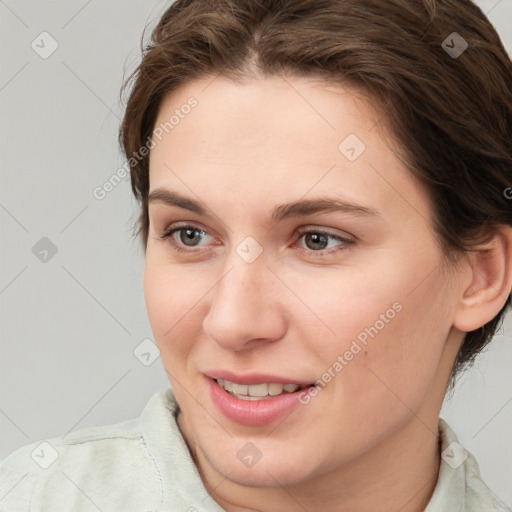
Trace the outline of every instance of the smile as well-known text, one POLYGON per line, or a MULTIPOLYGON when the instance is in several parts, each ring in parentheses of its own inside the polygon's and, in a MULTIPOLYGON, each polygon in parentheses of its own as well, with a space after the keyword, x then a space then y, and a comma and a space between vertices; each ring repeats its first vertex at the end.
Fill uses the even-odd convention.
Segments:
MULTIPOLYGON (((260 380, 254 376, 250 378, 244 377, 244 380, 252 381, 250 385, 219 378, 205 378, 204 382, 209 391, 213 406, 229 421, 242 425, 254 427, 269 425, 285 418, 295 409, 301 405, 300 394, 306 392, 302 389, 314 386, 310 384, 263 382, 264 376, 260 380)), ((307 408, 301 408, 301 415, 305 412, 307 408)))
POLYGON ((268 383, 252 384, 250 385, 237 383, 226 380, 216 379, 217 384, 230 394, 230 395, 243 400, 263 400, 286 393, 291 393, 308 386, 306 385, 302 386, 295 384, 268 383))

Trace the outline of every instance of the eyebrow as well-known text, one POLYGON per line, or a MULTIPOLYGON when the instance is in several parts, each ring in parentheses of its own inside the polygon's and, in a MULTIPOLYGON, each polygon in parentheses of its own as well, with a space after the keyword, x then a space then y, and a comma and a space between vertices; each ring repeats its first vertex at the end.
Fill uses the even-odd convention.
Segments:
MULTIPOLYGON (((369 216, 380 217, 380 213, 376 209, 339 199, 323 198, 300 200, 294 202, 278 205, 273 211, 271 217, 273 221, 278 222, 288 218, 304 216, 320 213, 335 212, 340 212, 363 216, 369 216)), ((158 202, 188 210, 202 216, 211 215, 209 210, 196 201, 181 195, 176 192, 160 188, 149 193, 148 199, 148 203, 158 202)))

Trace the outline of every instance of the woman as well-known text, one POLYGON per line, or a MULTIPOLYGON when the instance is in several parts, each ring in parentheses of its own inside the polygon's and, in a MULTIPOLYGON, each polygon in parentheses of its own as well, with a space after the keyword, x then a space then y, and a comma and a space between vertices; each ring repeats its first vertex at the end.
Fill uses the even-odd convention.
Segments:
POLYGON ((7 510, 336 511, 510 511, 483 482, 477 464, 439 414, 444 395, 459 374, 491 340, 509 304, 512 285, 512 64, 492 26, 471 0, 177 0, 162 17, 133 77, 120 139, 131 169, 132 189, 142 205, 138 225, 145 252, 145 295, 150 322, 172 389, 154 395, 138 420, 81 431, 16 450, 1 466, 1 506, 7 510), (52 462, 43 467, 34 463, 38 457, 52 462))

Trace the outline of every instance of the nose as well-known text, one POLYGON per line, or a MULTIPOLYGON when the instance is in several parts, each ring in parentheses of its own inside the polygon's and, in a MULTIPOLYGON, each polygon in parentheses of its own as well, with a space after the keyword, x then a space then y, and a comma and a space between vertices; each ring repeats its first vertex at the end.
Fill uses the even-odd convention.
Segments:
POLYGON ((247 263, 235 253, 229 263, 224 268, 223 276, 212 291, 210 308, 203 320, 203 328, 206 334, 219 345, 227 350, 236 351, 249 350, 260 345, 278 340, 283 337, 286 330, 286 318, 283 300, 285 296, 282 283, 266 265, 264 257, 260 256, 255 262, 247 263))

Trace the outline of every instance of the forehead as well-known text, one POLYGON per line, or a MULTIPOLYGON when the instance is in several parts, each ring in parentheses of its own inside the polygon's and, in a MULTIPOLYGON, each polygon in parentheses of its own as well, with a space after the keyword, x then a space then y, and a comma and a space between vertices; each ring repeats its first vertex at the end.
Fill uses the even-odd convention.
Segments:
MULTIPOLYGON (((325 159, 338 155, 338 144, 343 138, 344 132, 360 134, 375 127, 381 114, 362 91, 303 77, 273 77, 262 79, 246 79, 242 82, 236 82, 220 77, 211 77, 186 84, 164 98, 155 126, 163 128, 173 112, 180 114, 181 110, 189 111, 187 104, 192 97, 198 103, 189 113, 181 116, 178 123, 171 128, 184 150, 193 149, 201 154, 211 154, 219 143, 231 146, 234 152, 241 150, 245 156, 261 154, 261 149, 254 141, 274 142, 284 151, 294 146, 293 142, 300 142, 309 157, 325 155, 325 159)), ((293 153, 298 149, 295 145, 293 153)))
POLYGON ((254 206, 263 206, 261 197, 277 203, 286 199, 283 195, 299 197, 312 193, 341 193, 345 199, 361 202, 362 198, 378 208, 391 201, 402 203, 402 210, 414 209, 427 215, 429 206, 424 192, 416 179, 395 154, 388 137, 383 137, 381 129, 382 111, 364 92, 353 87, 329 84, 316 79, 297 77, 276 77, 261 79, 248 79, 240 83, 220 77, 211 77, 188 83, 164 98, 156 121, 153 138, 156 143, 150 154, 150 190, 166 186, 186 192, 199 191, 215 199, 215 189, 242 197, 259 197, 254 206))

